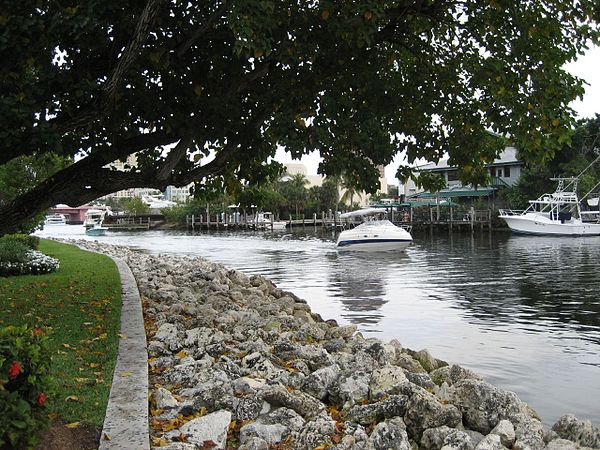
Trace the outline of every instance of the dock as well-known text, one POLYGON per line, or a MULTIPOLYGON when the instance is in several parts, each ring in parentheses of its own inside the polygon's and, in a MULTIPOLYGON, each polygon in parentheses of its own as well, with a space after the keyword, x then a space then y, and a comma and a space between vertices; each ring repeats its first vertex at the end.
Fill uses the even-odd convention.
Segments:
MULTIPOLYGON (((391 222, 398 226, 410 227, 417 230, 447 231, 468 231, 492 229, 492 210, 459 209, 451 207, 423 206, 416 208, 408 208, 402 211, 392 211, 388 213, 388 217, 391 222)), ((191 231, 200 230, 241 230, 270 229, 268 224, 258 227, 253 221, 253 216, 247 215, 191 215, 186 216, 186 228, 191 231)), ((341 219, 334 214, 328 214, 322 213, 320 217, 315 213, 310 217, 304 217, 297 219, 289 218, 286 222, 286 229, 305 228, 347 229, 362 223, 362 219, 341 219)))

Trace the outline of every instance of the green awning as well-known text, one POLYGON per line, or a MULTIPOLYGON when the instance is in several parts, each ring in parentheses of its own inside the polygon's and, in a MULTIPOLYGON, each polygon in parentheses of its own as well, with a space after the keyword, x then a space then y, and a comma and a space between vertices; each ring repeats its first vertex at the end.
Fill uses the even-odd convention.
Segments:
POLYGON ((472 189, 464 188, 466 189, 442 190, 437 193, 425 192, 420 193, 415 196, 418 198, 426 199, 443 198, 474 197, 486 197, 491 195, 496 189, 494 188, 484 188, 472 189))

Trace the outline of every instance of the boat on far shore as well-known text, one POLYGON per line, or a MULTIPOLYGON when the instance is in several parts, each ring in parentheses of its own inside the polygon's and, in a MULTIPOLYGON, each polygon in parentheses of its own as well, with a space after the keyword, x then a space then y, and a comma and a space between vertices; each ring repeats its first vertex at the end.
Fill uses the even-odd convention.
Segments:
POLYGON ((64 215, 55 213, 57 214, 48 214, 45 219, 44 221, 44 225, 62 225, 66 224, 66 220, 64 215))
POLYGON ((597 208, 592 210, 582 208, 581 201, 587 197, 589 193, 580 200, 577 196, 577 188, 579 177, 559 178, 552 178, 553 181, 557 181, 557 186, 555 192, 550 194, 544 194, 537 199, 529 201, 529 207, 524 210, 517 210, 503 209, 499 210, 499 218, 503 219, 514 233, 536 235, 573 236, 600 236, 600 212, 597 208))

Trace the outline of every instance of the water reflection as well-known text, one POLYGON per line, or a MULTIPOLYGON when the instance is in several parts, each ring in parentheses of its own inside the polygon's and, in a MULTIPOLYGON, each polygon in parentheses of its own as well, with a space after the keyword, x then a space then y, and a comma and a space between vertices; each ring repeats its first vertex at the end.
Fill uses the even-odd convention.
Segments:
POLYGON ((371 254, 353 253, 333 254, 328 256, 330 268, 327 292, 333 297, 337 298, 343 310, 342 316, 351 323, 362 325, 361 329, 368 332, 379 332, 377 325, 382 317, 381 309, 389 301, 386 297, 389 276, 397 265, 408 259, 406 253, 390 252, 371 254))

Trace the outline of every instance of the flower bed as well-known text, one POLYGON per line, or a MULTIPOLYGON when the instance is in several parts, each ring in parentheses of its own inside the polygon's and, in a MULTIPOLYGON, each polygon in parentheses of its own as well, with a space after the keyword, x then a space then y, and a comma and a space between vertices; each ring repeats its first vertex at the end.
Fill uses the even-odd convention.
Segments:
POLYGON ((15 240, 5 240, 0 243, 0 276, 22 275, 29 274, 44 274, 53 272, 59 269, 59 261, 36 250, 32 250, 23 244, 15 240))

